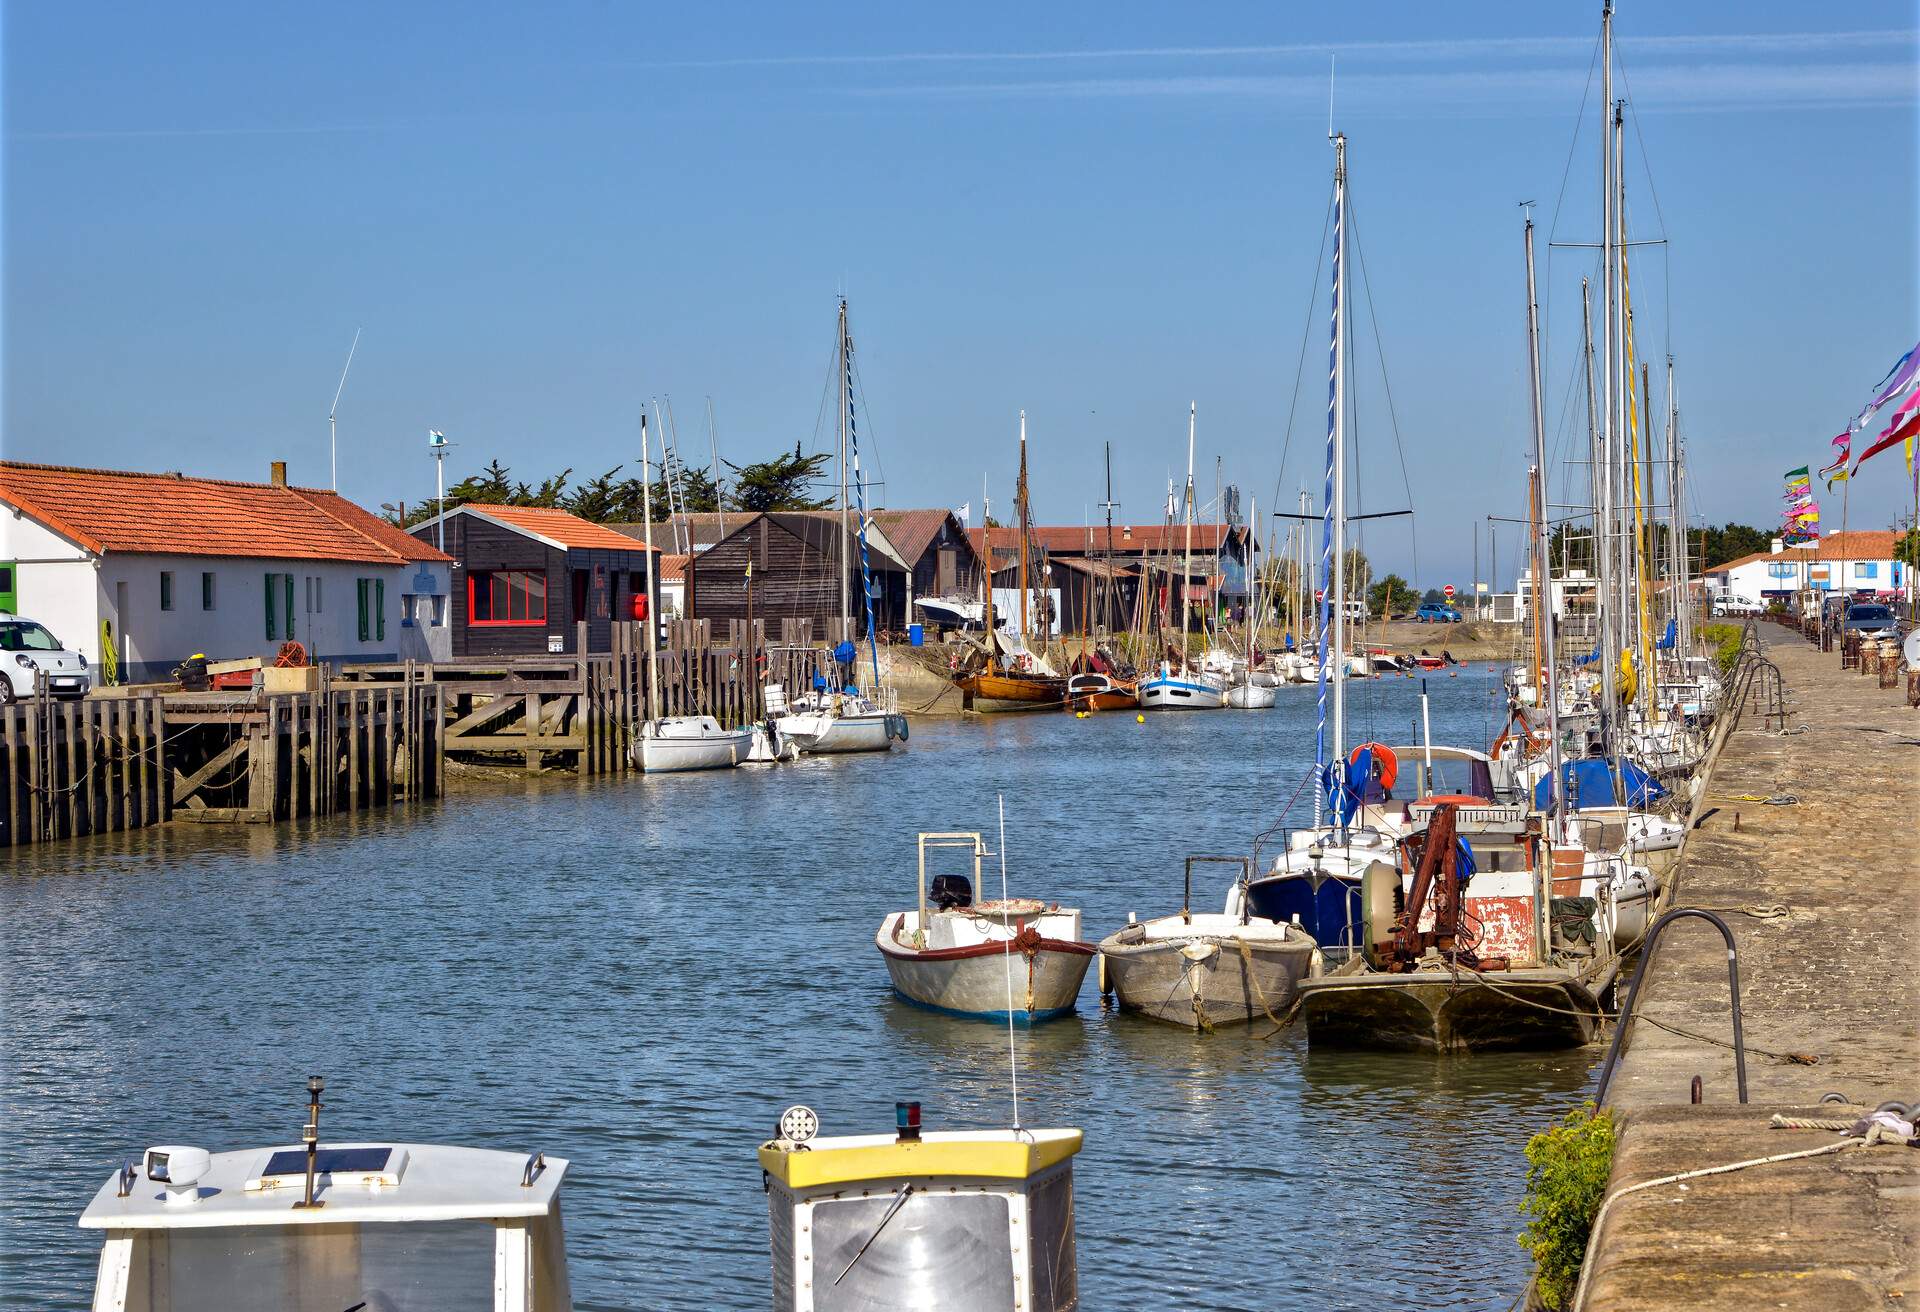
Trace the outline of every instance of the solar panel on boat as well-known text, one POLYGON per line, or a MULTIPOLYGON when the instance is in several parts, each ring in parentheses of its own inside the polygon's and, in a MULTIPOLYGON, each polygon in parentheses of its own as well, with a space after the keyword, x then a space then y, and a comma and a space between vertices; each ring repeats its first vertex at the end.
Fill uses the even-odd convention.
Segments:
MULTIPOLYGON (((356 1173, 385 1171, 394 1150, 390 1146, 370 1147, 318 1149, 315 1168, 317 1173, 356 1173)), ((262 1173, 262 1177, 304 1175, 306 1170, 306 1153, 304 1149, 286 1149, 274 1152, 262 1173)))

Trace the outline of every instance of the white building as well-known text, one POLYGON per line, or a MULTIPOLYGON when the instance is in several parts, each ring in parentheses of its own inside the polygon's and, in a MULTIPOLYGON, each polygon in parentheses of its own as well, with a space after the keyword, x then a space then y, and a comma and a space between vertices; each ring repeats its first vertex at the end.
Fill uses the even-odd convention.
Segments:
POLYGON ((274 462, 271 483, 258 483, 0 462, 0 609, 38 621, 87 659, 98 684, 109 648, 118 683, 165 680, 174 666, 197 652, 213 660, 276 656, 287 641, 301 642, 313 662, 445 658, 450 558, 331 491, 288 486, 283 462, 274 462))
POLYGON ((1710 590, 1717 595, 1729 594, 1760 603, 1788 599, 1803 591, 1844 592, 1890 600, 1905 596, 1912 581, 1910 568, 1893 558, 1898 535, 1890 530, 1859 530, 1827 534, 1817 542, 1788 546, 1776 537, 1767 552, 1754 553, 1710 568, 1704 573, 1710 590))

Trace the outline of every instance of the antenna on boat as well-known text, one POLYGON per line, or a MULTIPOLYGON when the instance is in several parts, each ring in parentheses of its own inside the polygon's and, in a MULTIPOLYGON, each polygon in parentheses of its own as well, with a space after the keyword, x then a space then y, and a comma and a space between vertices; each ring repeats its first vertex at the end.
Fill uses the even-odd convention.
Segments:
POLYGON ((335 420, 338 402, 343 391, 362 330, 357 327, 329 412, 329 432, 331 475, 331 488, 337 492, 337 433, 335 420))
POLYGON ((1011 930, 1006 867, 1006 839, 1004 797, 1003 793, 997 795, 999 830, 999 859, 1002 888, 1001 904, 1003 925, 1007 932, 1005 955, 1008 1007, 1009 1057, 1012 1084, 1013 1130, 1020 1130, 1017 1051, 1015 1037, 1015 1006, 1013 976, 1013 935, 1011 930))
POLYGON ((1334 89, 1337 54, 1331 54, 1329 68, 1329 104, 1328 127, 1328 140, 1332 141, 1335 135, 1334 128, 1334 89))
POLYGON ((309 1098, 308 1119, 302 1131, 306 1150, 306 1168, 303 1201, 293 1205, 297 1209, 308 1209, 324 1207, 325 1203, 314 1199, 318 1146, 318 1123, 322 1107, 321 1094, 324 1090, 326 1080, 320 1075, 310 1075, 306 1082, 309 1098))

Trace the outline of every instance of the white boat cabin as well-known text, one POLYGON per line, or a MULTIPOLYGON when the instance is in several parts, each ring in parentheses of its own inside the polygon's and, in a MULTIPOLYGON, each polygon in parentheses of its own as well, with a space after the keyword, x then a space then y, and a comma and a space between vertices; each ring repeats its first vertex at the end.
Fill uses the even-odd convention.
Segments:
POLYGON ((105 1231, 93 1312, 179 1312, 217 1307, 232 1312, 339 1312, 354 1308, 432 1312, 567 1312, 571 1305, 558 1192, 568 1164, 562 1159, 439 1145, 355 1143, 320 1147, 314 1156, 313 1203, 307 1204, 308 1150, 302 1145, 213 1153, 196 1147, 155 1147, 107 1180, 79 1220, 80 1227, 105 1231))
POLYGON ((758 1148, 769 1205, 774 1312, 852 1312, 883 1308, 912 1312, 1063 1312, 1078 1306, 1071 1160, 1083 1143, 1078 1129, 951 1131, 921 1134, 918 1103, 898 1104, 896 1134, 814 1138, 819 1123, 811 1110, 796 1106, 783 1115, 777 1137, 758 1148))

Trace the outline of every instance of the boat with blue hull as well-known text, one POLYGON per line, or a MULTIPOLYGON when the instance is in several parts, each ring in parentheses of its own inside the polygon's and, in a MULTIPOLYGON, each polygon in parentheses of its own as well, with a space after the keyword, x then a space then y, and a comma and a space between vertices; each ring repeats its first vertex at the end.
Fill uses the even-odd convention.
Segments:
POLYGON ((1197 709, 1218 709, 1223 706, 1226 691, 1223 685, 1211 676, 1194 673, 1185 669, 1174 671, 1168 663, 1163 663, 1157 675, 1142 682, 1139 688, 1139 702, 1142 710, 1197 709))
POLYGON ((936 1012, 1027 1026, 1071 1014, 1096 948, 1081 939, 1081 912, 1030 898, 1006 898, 975 902, 974 893, 987 850, 978 832, 919 834, 919 900, 916 909, 888 915, 875 935, 875 946, 885 960, 895 994, 906 1001, 936 1012), (971 874, 928 874, 929 855, 944 850, 961 852, 971 859, 971 874))

